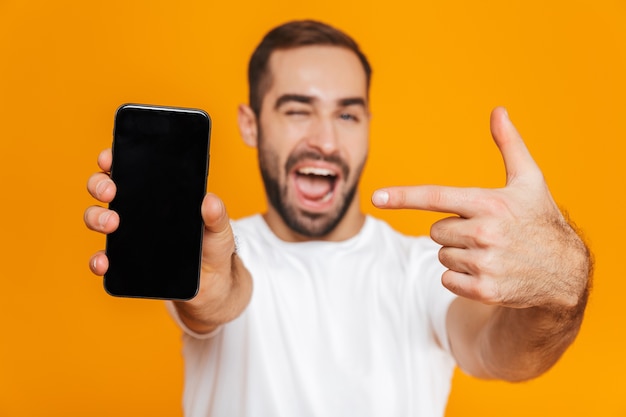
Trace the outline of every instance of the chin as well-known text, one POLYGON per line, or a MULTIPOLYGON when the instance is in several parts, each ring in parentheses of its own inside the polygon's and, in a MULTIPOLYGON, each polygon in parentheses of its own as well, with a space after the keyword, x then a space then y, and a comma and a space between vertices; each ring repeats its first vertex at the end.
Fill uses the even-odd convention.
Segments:
POLYGON ((286 222, 290 229, 301 235, 310 238, 321 238, 331 233, 337 226, 341 219, 342 218, 329 218, 323 215, 317 214, 316 215, 300 216, 295 219, 288 219, 286 222))
POLYGON ((310 238, 322 238, 332 233, 344 218, 348 210, 353 203, 354 198, 356 191, 356 186, 342 198, 334 206, 323 212, 308 211, 296 208, 292 206, 280 205, 280 207, 275 207, 283 220, 288 227, 295 232, 303 236, 310 238))

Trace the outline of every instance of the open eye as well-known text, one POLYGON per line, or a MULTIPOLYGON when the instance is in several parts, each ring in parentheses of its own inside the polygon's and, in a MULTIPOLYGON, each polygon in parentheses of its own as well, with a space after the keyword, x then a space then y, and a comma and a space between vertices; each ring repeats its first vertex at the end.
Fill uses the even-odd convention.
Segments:
POLYGON ((344 112, 340 114, 339 117, 341 120, 352 121, 359 121, 359 118, 355 115, 350 113, 344 112))

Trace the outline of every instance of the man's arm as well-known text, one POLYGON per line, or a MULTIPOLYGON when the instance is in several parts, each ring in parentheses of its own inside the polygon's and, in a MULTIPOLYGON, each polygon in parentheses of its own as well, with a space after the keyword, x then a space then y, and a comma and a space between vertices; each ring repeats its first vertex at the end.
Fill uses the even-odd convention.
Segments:
POLYGON ((435 186, 395 187, 377 191, 373 197, 374 204, 382 208, 408 208, 453 213, 457 215, 437 221, 431 228, 431 237, 442 246, 438 257, 447 270, 442 277, 442 284, 461 297, 451 304, 447 318, 447 327, 451 348, 460 367, 474 376, 516 381, 535 377, 553 365, 574 339, 580 327, 587 299, 591 273, 591 258, 587 248, 554 202, 542 175, 504 109, 496 108, 491 117, 492 135, 503 157, 507 175, 506 187, 498 189, 458 188, 435 186))
MULTIPOLYGON (((552 240, 547 246, 553 246, 553 253, 543 253, 543 260, 534 262, 535 268, 528 271, 529 276, 535 274, 534 282, 543 284, 537 285, 537 294, 528 291, 530 287, 515 289, 519 295, 527 291, 529 307, 506 307, 502 305, 488 305, 465 298, 457 298, 448 309, 447 328, 453 353, 460 367, 470 375, 487 379, 499 379, 511 381, 523 381, 539 376, 553 366, 576 337, 581 326, 590 290, 593 265, 589 250, 573 228, 555 213, 555 221, 552 225, 552 240), (549 262, 550 258, 559 262, 549 262)), ((541 256, 540 252, 545 246, 540 246, 532 236, 522 236, 538 249, 532 256, 541 256)))
POLYGON ((582 321, 585 301, 581 300, 580 305, 570 308, 547 308, 535 307, 520 309, 484 305, 464 298, 458 298, 451 304, 447 318, 447 325, 452 352, 460 367, 468 374, 485 379, 498 379, 510 381, 523 381, 539 376, 553 366, 576 337, 582 321))
MULTIPOLYGON (((252 289, 252 280, 249 272, 235 253, 235 245, 233 233, 224 204, 218 197, 208 193, 203 200, 201 211, 205 227, 203 238, 200 286, 198 294, 191 300, 183 302, 174 302, 182 322, 192 331, 203 334, 211 331, 219 326, 232 320, 242 313, 250 300, 252 289)), ((116 187, 109 175, 112 159, 111 149, 105 149, 98 158, 98 164, 103 172, 93 174, 88 180, 87 189, 92 196, 103 203, 108 203, 115 197, 116 187)), ((119 224, 119 216, 115 212, 99 206, 91 206, 85 210, 84 221, 89 229, 106 234, 115 231, 119 224)), ((108 260, 103 250, 99 251, 90 259, 90 268, 95 275, 104 275, 108 268, 108 260)))

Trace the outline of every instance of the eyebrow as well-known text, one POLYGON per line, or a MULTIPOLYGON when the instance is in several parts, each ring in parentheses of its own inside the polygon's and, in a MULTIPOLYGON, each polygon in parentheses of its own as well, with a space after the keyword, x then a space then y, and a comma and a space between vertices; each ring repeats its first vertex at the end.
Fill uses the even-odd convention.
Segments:
POLYGON ((346 107, 348 106, 357 105, 361 106, 365 108, 366 107, 366 103, 364 99, 360 97, 353 97, 355 98, 350 98, 340 99, 338 102, 341 107, 346 107))
POLYGON ((311 104, 315 99, 311 96, 302 95, 296 94, 282 94, 276 101, 274 108, 278 109, 284 104, 292 101, 305 104, 311 104))
MULTIPOLYGON (((311 104, 317 100, 315 97, 306 95, 296 94, 282 94, 276 101, 274 108, 278 109, 286 103, 291 102, 296 102, 306 104, 311 104)), ((358 97, 353 97, 351 98, 345 98, 337 100, 337 104, 341 107, 345 107, 355 105, 366 107, 366 102, 364 98, 358 97)))

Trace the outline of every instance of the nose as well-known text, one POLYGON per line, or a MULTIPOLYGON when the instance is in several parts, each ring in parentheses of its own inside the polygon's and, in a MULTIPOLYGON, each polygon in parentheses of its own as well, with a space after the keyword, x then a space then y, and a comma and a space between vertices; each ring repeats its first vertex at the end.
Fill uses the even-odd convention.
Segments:
POLYGON ((308 140, 308 145, 318 150, 325 155, 330 155, 335 153, 339 150, 338 136, 336 127, 331 120, 319 118, 314 124, 310 132, 308 140))

